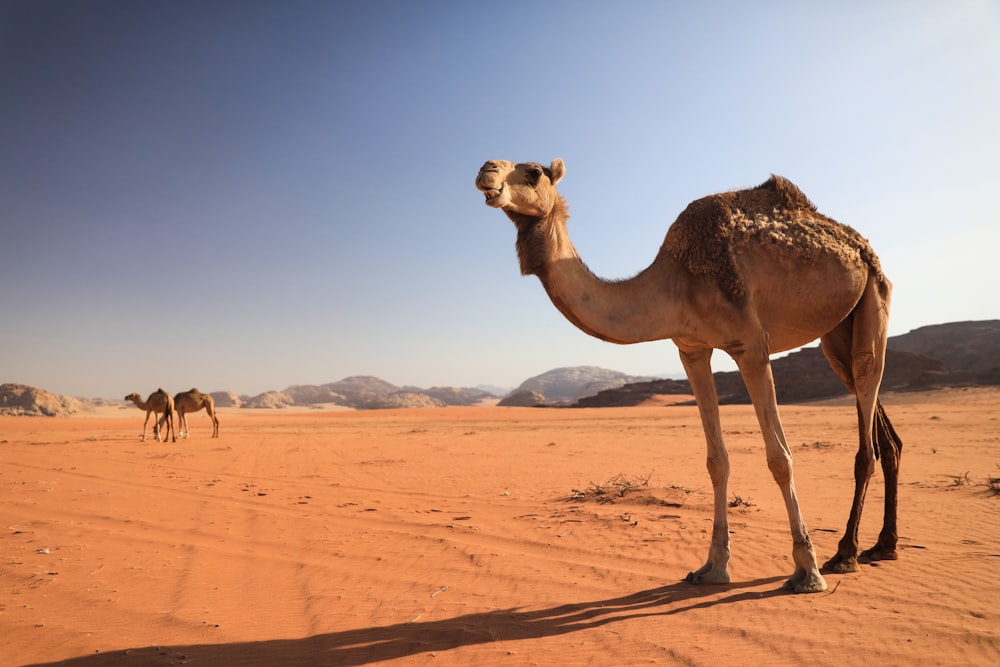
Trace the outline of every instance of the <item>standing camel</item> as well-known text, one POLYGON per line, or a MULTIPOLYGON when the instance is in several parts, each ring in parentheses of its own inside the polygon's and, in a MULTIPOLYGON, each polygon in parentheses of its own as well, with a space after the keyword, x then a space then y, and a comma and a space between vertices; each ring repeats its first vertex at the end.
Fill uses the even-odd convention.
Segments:
POLYGON ((204 408, 213 423, 213 438, 218 438, 219 424, 215 411, 214 401, 211 395, 202 393, 193 388, 188 391, 176 394, 173 400, 178 416, 180 430, 179 435, 186 439, 189 435, 186 418, 186 412, 196 412, 204 408))
POLYGON ((501 209, 517 227, 517 249, 522 273, 537 275, 556 308, 579 329, 604 341, 625 344, 671 338, 678 348, 697 403, 707 442, 707 466, 714 490, 713 531, 706 563, 686 576, 689 583, 729 583, 730 544, 727 511, 727 488, 730 466, 720 424, 718 401, 710 360, 714 348, 723 350, 735 360, 751 397, 764 438, 768 467, 780 488, 789 519, 795 570, 783 588, 802 593, 826 590, 794 487, 792 458, 779 417, 769 355, 798 347, 818 338, 830 366, 856 398, 861 443, 855 460, 855 494, 846 530, 836 553, 824 566, 824 571, 840 573, 859 569, 858 526, 875 459, 880 457, 886 483, 884 521, 877 543, 859 555, 864 562, 897 558, 896 505, 898 469, 902 445, 877 398, 884 366, 891 286, 868 242, 853 229, 823 216, 794 184, 776 175, 756 188, 713 195, 692 202, 672 224, 652 265, 631 279, 607 282, 596 277, 581 261, 567 234, 568 206, 555 187, 566 172, 562 159, 548 165, 490 160, 479 171, 475 182, 490 207, 501 209))
POLYGON ((156 441, 160 441, 160 431, 165 422, 167 429, 163 439, 164 443, 168 433, 171 437, 172 441, 176 442, 176 434, 174 430, 174 399, 160 387, 148 397, 146 401, 142 400, 139 394, 134 392, 125 397, 125 401, 131 401, 138 407, 146 411, 146 418, 144 422, 141 441, 145 441, 146 429, 151 413, 155 415, 164 415, 158 419, 154 416, 154 424, 153 431, 156 441))

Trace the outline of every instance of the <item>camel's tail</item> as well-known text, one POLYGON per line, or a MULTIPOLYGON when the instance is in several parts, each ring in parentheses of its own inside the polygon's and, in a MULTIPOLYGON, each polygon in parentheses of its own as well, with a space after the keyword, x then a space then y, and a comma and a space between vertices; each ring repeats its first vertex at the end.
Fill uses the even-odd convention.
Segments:
POLYGON ((877 401, 876 407, 875 424, 875 439, 876 445, 874 449, 875 458, 878 459, 884 447, 893 447, 897 452, 897 457, 902 449, 902 442, 891 423, 880 401, 877 401))

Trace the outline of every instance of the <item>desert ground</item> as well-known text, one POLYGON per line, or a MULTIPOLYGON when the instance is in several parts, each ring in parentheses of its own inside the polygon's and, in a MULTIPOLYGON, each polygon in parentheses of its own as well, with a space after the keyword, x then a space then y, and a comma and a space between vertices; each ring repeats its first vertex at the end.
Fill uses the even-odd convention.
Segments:
MULTIPOLYGON (((667 405, 674 397, 631 409, 548 409, 482 407, 383 411, 222 409, 220 437, 213 440, 205 412, 190 415, 191 438, 175 442, 138 441, 144 413, 132 407, 73 417, 0 417, 0 664, 133 665, 638 665, 788 664, 993 665, 1000 663, 1000 501, 994 479, 1000 475, 1000 390, 962 389, 886 396, 882 400, 904 443, 901 471, 899 560, 865 565, 857 574, 827 575, 828 591, 810 595, 785 594, 780 585, 792 571, 787 516, 770 474, 751 406, 723 406, 722 418, 731 458, 732 584, 696 587, 681 580, 705 561, 711 528, 711 494, 700 424, 695 407, 667 405)), ((833 554, 847 518, 852 493, 856 430, 853 404, 834 401, 782 407, 802 508, 821 562, 833 554)), ((873 544, 881 524, 881 471, 872 482, 862 526, 862 547, 873 544)))

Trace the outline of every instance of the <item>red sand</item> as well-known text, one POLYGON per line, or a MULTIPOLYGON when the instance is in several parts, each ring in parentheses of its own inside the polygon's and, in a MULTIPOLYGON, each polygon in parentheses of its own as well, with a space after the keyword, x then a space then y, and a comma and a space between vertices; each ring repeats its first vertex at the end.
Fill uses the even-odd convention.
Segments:
MULTIPOLYGON (((829 575, 826 593, 797 596, 779 590, 792 569, 787 522, 750 406, 722 407, 723 423, 733 467, 729 496, 743 500, 732 511, 731 585, 695 587, 680 580, 705 560, 711 526, 711 496, 696 408, 655 406, 621 409, 459 408, 369 412, 220 410, 221 438, 212 441, 205 413, 191 415, 192 438, 174 443, 138 442, 143 412, 125 408, 100 416, 64 418, 0 417, 0 664, 176 665, 549 664, 997 664, 1000 660, 1000 497, 992 493, 987 479, 1000 475, 1000 391, 970 390, 884 397, 884 404, 904 442, 900 508, 900 558, 845 575, 829 575), (649 486, 608 504, 569 496, 619 475, 649 479, 649 486)), ((852 405, 783 406, 782 415, 794 455, 798 494, 821 561, 833 554, 849 511, 856 435, 852 405)), ((873 479, 862 529, 862 546, 873 544, 881 523, 881 475, 873 479)))

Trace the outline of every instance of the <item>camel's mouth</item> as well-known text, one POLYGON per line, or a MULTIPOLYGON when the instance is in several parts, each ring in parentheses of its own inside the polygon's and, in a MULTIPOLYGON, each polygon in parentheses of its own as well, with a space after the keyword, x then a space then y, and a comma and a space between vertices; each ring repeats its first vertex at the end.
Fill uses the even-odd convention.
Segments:
POLYGON ((504 193, 505 186, 502 182, 499 188, 495 188, 483 189, 483 193, 485 198, 485 203, 489 206, 495 207, 499 205, 501 198, 504 193))

